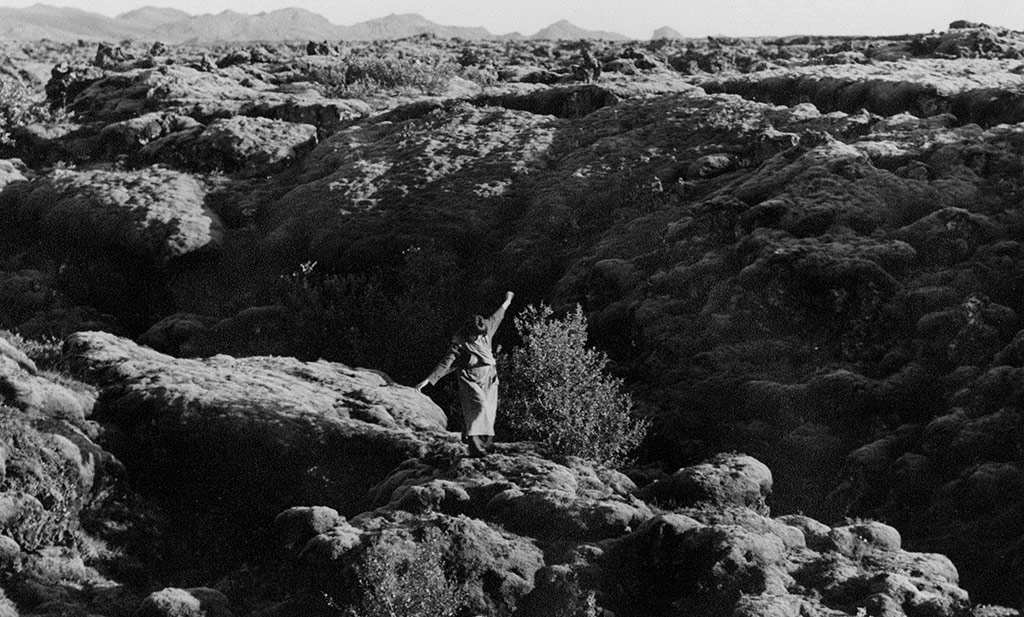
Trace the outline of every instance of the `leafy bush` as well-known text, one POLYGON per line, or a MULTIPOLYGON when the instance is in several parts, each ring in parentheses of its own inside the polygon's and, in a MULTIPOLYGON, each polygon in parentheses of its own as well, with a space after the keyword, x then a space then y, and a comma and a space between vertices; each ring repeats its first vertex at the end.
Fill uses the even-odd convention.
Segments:
POLYGON ((454 617, 465 602, 466 593, 446 571, 442 554, 446 547, 436 532, 421 541, 398 547, 374 547, 368 550, 362 561, 354 567, 356 600, 341 613, 347 617, 419 617, 423 616, 454 617))
POLYGON ((971 617, 1019 617, 1020 613, 1018 610, 1002 606, 982 604, 974 607, 971 613, 971 617))
POLYGON ((74 543, 79 525, 78 516, 86 501, 80 489, 77 465, 63 454, 52 436, 40 432, 24 421, 22 412, 0 405, 0 447, 6 455, 6 475, 0 483, 0 494, 19 500, 18 515, 0 528, 0 532, 12 537, 25 549, 32 550, 49 545, 70 545, 74 543))
POLYGON ((375 313, 385 302, 380 277, 376 275, 344 275, 325 273, 318 268, 317 262, 304 262, 292 273, 279 279, 276 293, 278 302, 288 310, 288 347, 279 353, 289 353, 301 359, 313 359, 322 358, 354 364, 363 364, 360 340, 366 336, 366 317, 375 313))
POLYGON ((10 142, 10 130, 24 123, 33 103, 31 90, 19 80, 5 76, 0 76, 0 144, 5 144, 10 142))
POLYGON ((448 252, 430 248, 410 247, 403 252, 400 265, 388 268, 381 268, 369 274, 335 274, 321 271, 315 262, 302 263, 297 271, 279 281, 278 301, 288 312, 287 346, 277 352, 309 360, 323 358, 353 365, 379 368, 400 382, 413 382, 421 377, 424 365, 431 360, 423 355, 446 347, 470 291, 457 257, 448 252))
POLYGON ((10 144, 10 131, 17 127, 33 123, 58 121, 63 112, 51 109, 45 102, 40 94, 36 92, 22 80, 6 75, 0 75, 0 145, 10 144))
POLYGON ((63 352, 62 354, 63 339, 53 335, 41 335, 37 337, 25 337, 20 334, 0 329, 0 337, 6 338, 10 343, 23 352, 42 370, 59 370, 64 367, 63 352))
POLYGON ((320 85, 325 95, 340 97, 358 97, 388 90, 412 88, 427 94, 439 94, 443 92, 459 67, 453 61, 440 55, 427 54, 410 57, 382 57, 375 55, 353 54, 337 64, 329 66, 310 66, 307 77, 312 81, 320 85))
POLYGON ((511 438, 545 442, 556 454, 580 456, 608 466, 621 466, 646 435, 649 422, 631 417, 633 404, 630 396, 622 391, 622 381, 606 374, 608 359, 604 353, 587 347, 586 321, 579 305, 563 319, 552 319, 552 310, 543 304, 538 308, 531 305, 515 318, 515 327, 523 342, 522 346, 503 356, 501 378, 501 412, 498 417, 511 438))

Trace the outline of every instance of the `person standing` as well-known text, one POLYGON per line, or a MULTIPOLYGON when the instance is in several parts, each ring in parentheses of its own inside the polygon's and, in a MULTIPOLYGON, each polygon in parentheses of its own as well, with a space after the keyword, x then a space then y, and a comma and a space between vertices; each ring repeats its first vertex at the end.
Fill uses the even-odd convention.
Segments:
POLYGON ((451 372, 459 371, 459 395, 464 421, 463 436, 469 447, 470 455, 474 457, 484 457, 492 446, 493 442, 498 393, 498 379, 495 361, 492 350, 493 337, 514 297, 513 292, 509 291, 500 307, 489 317, 475 315, 470 318, 454 337, 449 350, 425 379, 416 384, 415 389, 420 390, 428 384, 432 385, 451 372))

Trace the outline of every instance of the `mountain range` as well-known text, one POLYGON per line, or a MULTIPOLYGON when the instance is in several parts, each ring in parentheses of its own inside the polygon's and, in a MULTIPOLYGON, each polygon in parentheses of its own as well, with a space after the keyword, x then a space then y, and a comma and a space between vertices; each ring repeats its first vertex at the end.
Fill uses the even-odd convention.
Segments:
POLYGON ((586 30, 563 20, 557 22, 528 37, 517 34, 495 35, 481 27, 447 26, 435 23, 417 14, 391 15, 347 26, 333 24, 320 14, 297 8, 288 8, 256 14, 247 14, 229 11, 213 14, 193 15, 176 9, 149 7, 140 8, 112 17, 77 9, 37 4, 23 9, 0 7, 0 39, 17 40, 49 39, 59 41, 94 40, 158 40, 168 43, 195 43, 296 40, 368 40, 395 39, 428 34, 444 38, 489 39, 515 38, 561 40, 593 39, 628 40, 626 36, 612 32, 586 30))

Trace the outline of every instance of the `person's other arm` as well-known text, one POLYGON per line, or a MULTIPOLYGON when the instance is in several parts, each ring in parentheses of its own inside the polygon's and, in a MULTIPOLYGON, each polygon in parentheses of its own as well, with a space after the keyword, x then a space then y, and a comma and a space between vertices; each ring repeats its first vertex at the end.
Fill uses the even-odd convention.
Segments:
POLYGON ((458 354, 458 345, 453 343, 445 355, 426 378, 421 381, 414 386, 418 390, 422 390, 428 383, 433 385, 451 371, 458 354))

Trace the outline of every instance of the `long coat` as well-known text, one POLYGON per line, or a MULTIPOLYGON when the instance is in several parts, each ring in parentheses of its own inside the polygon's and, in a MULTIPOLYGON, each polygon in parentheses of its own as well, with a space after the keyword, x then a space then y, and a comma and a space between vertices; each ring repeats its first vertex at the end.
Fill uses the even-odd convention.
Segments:
POLYGON ((494 425, 497 407, 498 389, 498 378, 492 351, 492 339, 505 314, 504 306, 485 320, 485 332, 472 337, 457 335, 445 355, 427 378, 432 385, 452 371, 458 371, 460 400, 464 421, 464 430, 466 435, 494 435, 494 425))

